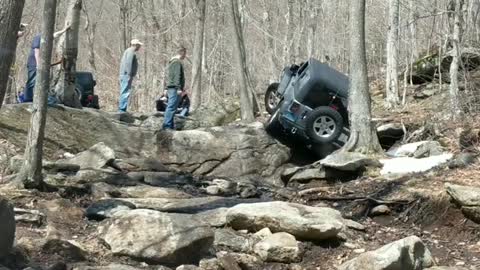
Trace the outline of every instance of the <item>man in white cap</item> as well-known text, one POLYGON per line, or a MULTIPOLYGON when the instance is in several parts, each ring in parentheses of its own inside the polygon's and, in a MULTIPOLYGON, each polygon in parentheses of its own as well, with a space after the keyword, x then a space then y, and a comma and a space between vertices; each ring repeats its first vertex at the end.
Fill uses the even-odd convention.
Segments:
POLYGON ((119 108, 119 112, 126 112, 127 110, 129 97, 133 79, 137 75, 138 67, 138 61, 136 53, 139 51, 143 44, 137 39, 133 39, 131 42, 131 46, 124 53, 121 61, 120 68, 120 93, 119 108))

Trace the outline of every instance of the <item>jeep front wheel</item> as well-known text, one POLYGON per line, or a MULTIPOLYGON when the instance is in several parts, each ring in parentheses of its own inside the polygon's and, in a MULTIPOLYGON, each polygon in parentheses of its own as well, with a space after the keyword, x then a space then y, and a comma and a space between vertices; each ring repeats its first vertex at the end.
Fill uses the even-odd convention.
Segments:
POLYGON ((276 94, 278 89, 279 83, 271 83, 267 89, 265 96, 265 103, 266 111, 270 114, 274 113, 276 108, 277 108, 279 101, 279 99, 276 94))
POLYGON ((329 143, 335 141, 339 137, 344 126, 344 122, 342 117, 340 113, 332 108, 324 106, 317 108, 308 114, 306 121, 306 132, 309 137, 313 142, 318 143, 329 143))

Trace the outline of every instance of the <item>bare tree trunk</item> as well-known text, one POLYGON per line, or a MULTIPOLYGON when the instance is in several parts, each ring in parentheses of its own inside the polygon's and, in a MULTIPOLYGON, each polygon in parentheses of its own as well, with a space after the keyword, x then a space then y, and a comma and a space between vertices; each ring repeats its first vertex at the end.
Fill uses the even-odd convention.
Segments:
POLYGON ((70 0, 66 20, 66 25, 70 24, 70 29, 66 31, 64 47, 62 51, 62 72, 60 72, 60 77, 55 87, 56 92, 60 102, 61 103, 67 106, 77 108, 81 108, 80 99, 75 89, 76 69, 76 65, 78 53, 78 42, 80 23, 80 15, 82 8, 82 0, 70 0))
POLYGON ((461 54, 461 45, 462 35, 463 13, 464 0, 455 0, 455 10, 454 19, 453 34, 451 42, 453 47, 453 57, 452 62, 450 68, 450 78, 451 82, 450 87, 450 99, 452 114, 454 120, 458 120, 461 114, 461 110, 459 102, 459 90, 458 86, 459 82, 458 78, 459 76, 459 65, 461 54))
POLYGON ((307 47, 308 57, 315 57, 316 47, 316 36, 317 26, 318 12, 318 8, 316 5, 316 1, 312 0, 310 0, 309 3, 309 18, 307 19, 308 23, 308 30, 307 47))
POLYGON ((371 109, 371 99, 369 90, 367 64, 365 41, 365 0, 354 0, 350 2, 350 18, 351 22, 350 29, 350 49, 351 53, 350 58, 350 66, 351 78, 349 98, 349 116, 351 124, 351 136, 343 151, 352 151, 366 153, 376 153, 382 151, 372 122, 371 109))
POLYGON ((103 5, 104 1, 102 0, 101 0, 98 8, 99 12, 95 17, 93 21, 92 20, 89 13, 92 10, 88 10, 84 2, 83 9, 85 16, 85 32, 87 33, 88 49, 88 61, 92 70, 92 71, 96 72, 97 70, 96 64, 95 45, 96 33, 98 20, 95 18, 99 18, 102 16, 103 10, 103 5))
POLYGON ((196 20, 195 38, 193 54, 192 75, 192 99, 191 108, 193 112, 200 107, 202 99, 202 74, 203 52, 206 12, 206 0, 195 0, 196 17, 197 21, 196 20))
POLYGON ((39 78, 34 93, 33 110, 27 141, 23 166, 19 175, 24 184, 25 188, 34 188, 41 189, 43 186, 42 165, 43 153, 43 144, 45 133, 45 129, 47 114, 47 101, 50 84, 50 68, 53 44, 53 38, 55 23, 57 0, 45 0, 42 31, 41 60, 39 64, 39 78))
POLYGON ((396 107, 399 103, 399 96, 398 67, 398 52, 399 30, 399 12, 400 0, 389 0, 389 26, 387 42, 387 57, 386 80, 386 108, 392 108, 396 107))
POLYGON ((243 30, 241 26, 241 17, 240 19, 238 0, 230 0, 230 5, 233 31, 234 33, 234 38, 233 42, 235 47, 235 52, 234 52, 238 67, 237 69, 240 86, 240 93, 241 115, 242 120, 246 122, 253 122, 255 118, 254 115, 252 100, 250 97, 249 90, 248 76, 246 60, 246 54, 243 36, 243 30))
POLYGON ((9 80, 9 76, 13 61, 15 57, 17 42, 17 33, 19 29, 25 0, 5 0, 0 2, 0 67, 0 108, 2 106, 9 80))
POLYGON ((288 0, 288 10, 286 16, 286 22, 287 32, 285 36, 284 45, 284 64, 286 63, 293 64, 295 60, 291 51, 291 47, 293 46, 294 34, 295 26, 293 22, 294 12, 294 7, 295 1, 293 0, 288 0))
POLYGON ((122 54, 128 47, 129 47, 127 39, 127 22, 128 4, 128 0, 120 0, 119 4, 120 14, 120 21, 121 41, 120 45, 121 43, 120 50, 122 54))

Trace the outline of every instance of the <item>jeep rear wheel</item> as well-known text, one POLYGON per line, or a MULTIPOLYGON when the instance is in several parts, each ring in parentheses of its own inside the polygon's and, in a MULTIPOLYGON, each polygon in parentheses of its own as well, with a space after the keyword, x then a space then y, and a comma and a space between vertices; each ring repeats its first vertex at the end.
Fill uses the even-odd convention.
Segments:
POLYGON ((267 89, 265 96, 265 104, 266 110, 269 114, 273 114, 278 105, 279 101, 279 99, 276 94, 278 89, 279 83, 271 83, 267 89))
POLYGON ((324 106, 317 108, 308 114, 306 121, 306 132, 309 137, 313 142, 318 143, 329 143, 335 141, 339 137, 344 126, 344 122, 342 117, 340 113, 332 108, 324 106))

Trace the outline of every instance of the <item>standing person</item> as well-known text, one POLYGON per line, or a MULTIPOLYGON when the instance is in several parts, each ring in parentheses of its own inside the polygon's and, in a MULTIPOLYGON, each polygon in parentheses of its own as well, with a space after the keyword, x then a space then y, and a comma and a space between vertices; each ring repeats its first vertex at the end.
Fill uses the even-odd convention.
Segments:
MULTIPOLYGON (((37 65, 39 64, 40 60, 41 35, 42 34, 37 34, 33 39, 30 52, 28 57, 27 64, 27 80, 26 85, 24 91, 24 102, 33 102, 34 95, 33 91, 35 87, 37 71, 37 65)), ((54 33, 54 39, 56 39, 66 32, 71 27, 68 24, 65 28, 58 32, 54 33)))
POLYGON ((171 130, 175 129, 174 120, 174 116, 177 110, 178 106, 179 99, 179 95, 181 95, 186 91, 185 86, 185 79, 183 63, 182 61, 186 58, 187 51, 185 47, 180 47, 177 51, 177 55, 172 58, 169 62, 167 69, 167 74, 166 81, 168 101, 167 107, 165 113, 163 128, 164 130, 171 129, 171 130))
POLYGON ((133 79, 137 74, 138 68, 138 64, 137 53, 143 45, 138 39, 133 39, 131 42, 131 47, 126 50, 123 55, 120 66, 120 93, 119 108, 119 112, 126 112, 127 110, 130 93, 131 88, 133 79))

